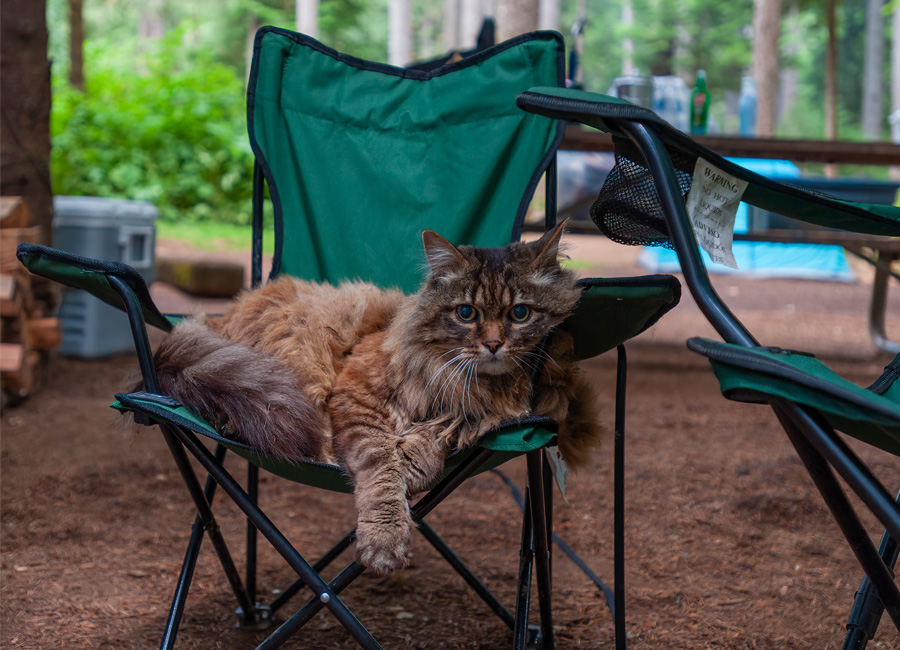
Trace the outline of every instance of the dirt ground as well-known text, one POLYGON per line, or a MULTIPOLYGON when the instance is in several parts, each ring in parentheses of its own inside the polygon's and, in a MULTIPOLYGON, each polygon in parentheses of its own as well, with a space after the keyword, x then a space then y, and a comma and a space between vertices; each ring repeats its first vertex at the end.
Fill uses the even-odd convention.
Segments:
MULTIPOLYGON (((715 336, 687 295, 677 309, 628 346, 626 578, 628 631, 631 649, 728 649, 840 648, 844 622, 862 573, 769 409, 725 401, 705 360, 686 350, 683 340, 692 335, 715 336)), ((127 355, 96 361, 56 358, 48 365, 39 394, 2 414, 2 590, 0 644, 4 648, 157 648, 193 518, 189 499, 157 429, 147 429, 138 437, 124 437, 108 404, 136 363, 127 355)), ((716 287, 763 343, 814 352, 840 374, 867 386, 890 359, 874 350, 865 331, 872 270, 859 266, 859 283, 717 278, 716 287)), ((345 601, 386 648, 508 648, 511 634, 420 537, 415 540, 413 566, 388 577, 363 576, 345 592, 345 601)), ((427 519, 512 608, 521 517, 506 485, 491 473, 470 480, 427 519)), ((566 501, 556 500, 556 531, 601 578, 612 584, 612 444, 599 451, 594 468, 570 479, 566 501)), ((302 553, 313 560, 353 525, 352 499, 267 477, 261 484, 261 502, 302 553)), ((178 648, 253 648, 263 634, 234 628, 235 604, 211 549, 204 545, 180 634, 178 648)), ((599 590, 561 553, 554 552, 555 624, 559 648, 614 648, 611 618, 599 590)), ((635 251, 596 238, 572 236, 570 253, 588 275, 616 276, 646 273, 635 264, 635 251)), ((287 648, 349 648, 355 645, 331 616, 323 612, 287 648)), ((259 588, 264 598, 291 583, 291 573, 267 544, 261 541, 259 588)), ((601 390, 601 400, 612 425, 615 354, 586 363, 601 390)), ((851 441, 851 445, 894 490, 900 472, 900 459, 851 441)), ((220 499, 216 514, 237 555, 245 533, 236 510, 220 499)), ((183 308, 186 299, 170 286, 153 286, 163 310, 183 308)), ((900 648, 898 633, 885 621, 872 648, 900 648)), ((524 463, 512 462, 502 470, 521 486, 524 480, 524 463)), ((326 575, 329 579, 353 557, 349 550, 326 575)), ((158 254, 184 254, 178 246, 163 242, 158 254)), ((863 517, 875 537, 882 532, 870 516, 863 517)), ((233 457, 228 466, 241 476, 244 468, 233 457)), ((894 299, 888 323, 900 312, 894 299)))

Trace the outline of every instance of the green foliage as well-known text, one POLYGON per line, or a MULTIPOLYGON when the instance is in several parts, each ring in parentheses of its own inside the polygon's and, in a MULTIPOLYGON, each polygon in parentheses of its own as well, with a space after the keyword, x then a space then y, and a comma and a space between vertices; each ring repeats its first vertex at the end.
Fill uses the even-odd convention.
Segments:
POLYGON ((51 126, 54 193, 61 194, 108 196, 148 201, 157 206, 163 219, 216 220, 239 224, 250 223, 250 209, 252 157, 247 143, 243 84, 235 72, 196 50, 186 57, 182 43, 190 28, 181 26, 157 42, 143 42, 147 50, 138 55, 123 48, 101 47, 89 41, 86 45, 86 90, 83 94, 69 87, 61 74, 54 75, 51 126))

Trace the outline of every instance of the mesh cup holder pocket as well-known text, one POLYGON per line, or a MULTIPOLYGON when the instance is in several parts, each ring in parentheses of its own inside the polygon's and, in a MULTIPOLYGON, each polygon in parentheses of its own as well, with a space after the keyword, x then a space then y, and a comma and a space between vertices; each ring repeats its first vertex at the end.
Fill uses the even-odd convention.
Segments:
MULTIPOLYGON (((643 245, 673 248, 668 229, 658 198, 653 177, 646 167, 631 160, 640 156, 637 152, 628 156, 622 154, 618 145, 614 165, 590 211, 591 218, 603 233, 612 240, 625 245, 643 245)), ((671 151, 673 162, 683 199, 686 199, 692 180, 692 174, 683 169, 693 169, 695 158, 682 155, 677 157, 677 152, 671 151)))

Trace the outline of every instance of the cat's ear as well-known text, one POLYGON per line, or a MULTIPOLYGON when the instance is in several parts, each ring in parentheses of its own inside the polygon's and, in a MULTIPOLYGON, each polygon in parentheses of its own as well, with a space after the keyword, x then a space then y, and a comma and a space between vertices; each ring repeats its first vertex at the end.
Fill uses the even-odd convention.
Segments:
POLYGON ((437 276, 446 274, 452 269, 464 263, 465 259, 463 255, 447 240, 436 232, 429 230, 425 230, 422 235, 425 254, 433 275, 437 276))
POLYGON ((534 263, 534 267, 558 266, 558 261, 560 240, 568 220, 567 218, 547 232, 538 240, 530 244, 538 251, 534 263))

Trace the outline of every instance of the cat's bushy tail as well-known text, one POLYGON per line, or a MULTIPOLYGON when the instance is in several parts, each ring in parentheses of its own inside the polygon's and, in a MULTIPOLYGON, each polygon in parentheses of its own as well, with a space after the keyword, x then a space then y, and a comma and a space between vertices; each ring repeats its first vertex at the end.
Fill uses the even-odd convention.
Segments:
POLYGON ((241 439, 258 451, 287 459, 322 459, 328 455, 326 447, 328 436, 326 415, 316 409, 299 385, 295 374, 279 360, 254 349, 231 342, 216 333, 200 318, 190 318, 178 324, 160 346, 155 355, 155 362, 162 391, 205 417, 226 434, 241 439))

